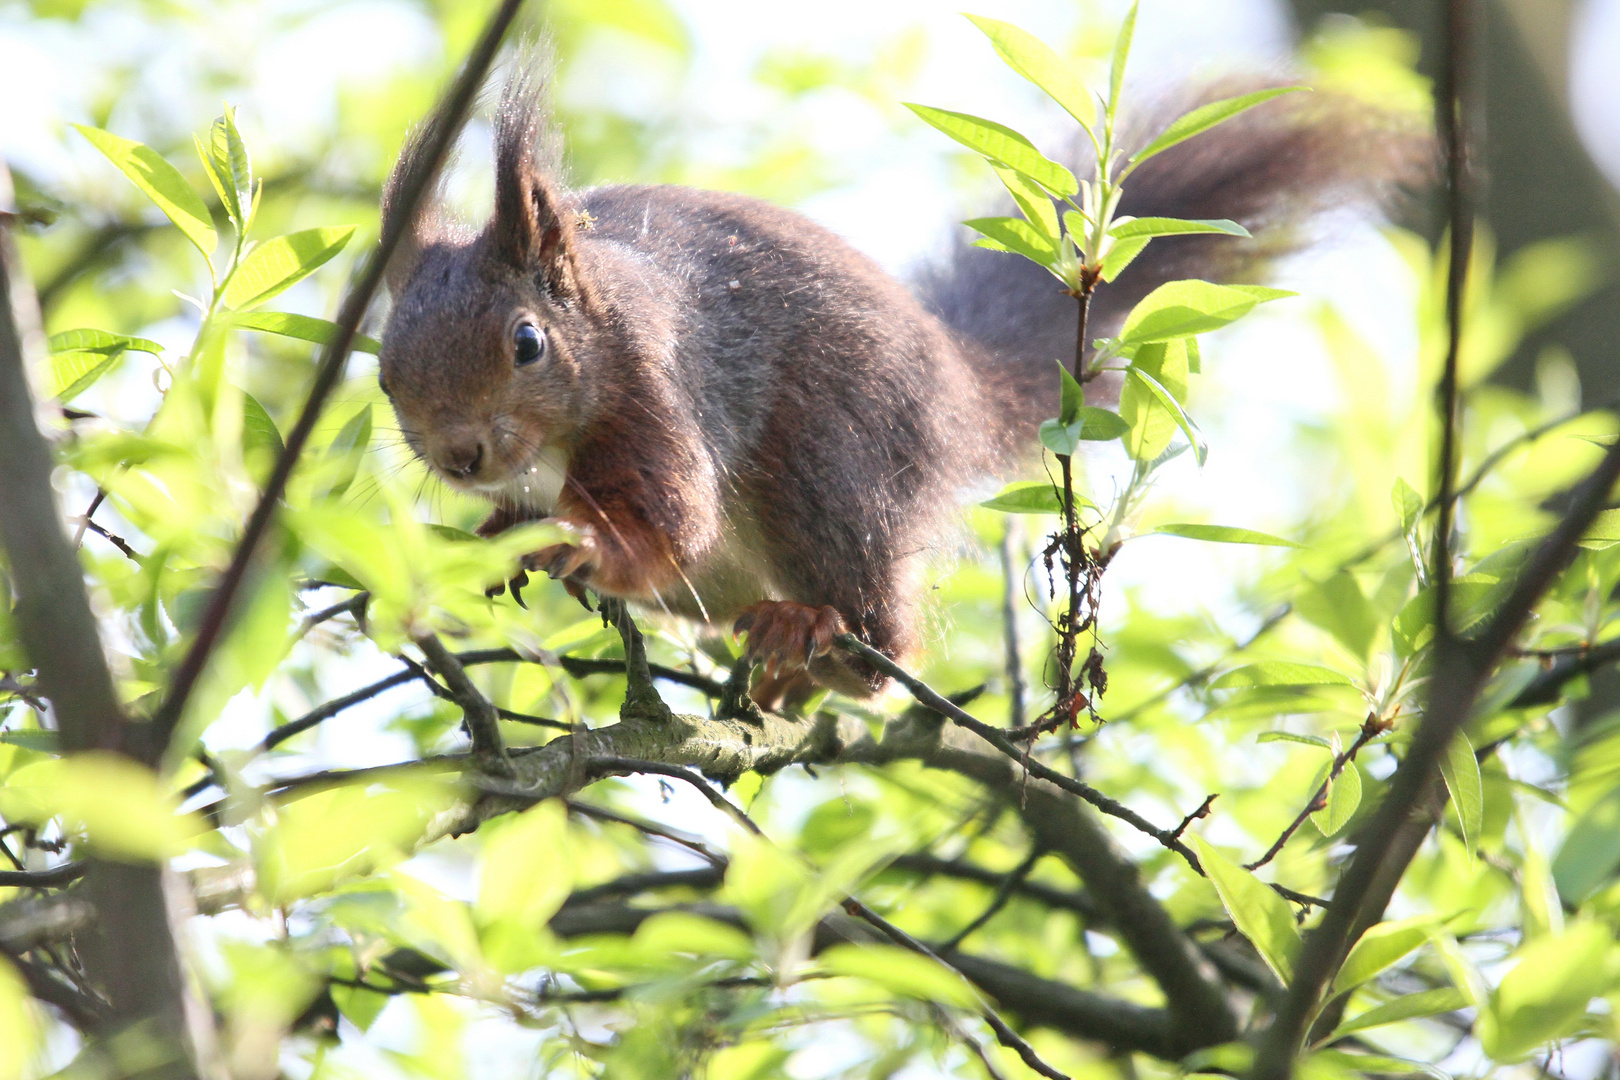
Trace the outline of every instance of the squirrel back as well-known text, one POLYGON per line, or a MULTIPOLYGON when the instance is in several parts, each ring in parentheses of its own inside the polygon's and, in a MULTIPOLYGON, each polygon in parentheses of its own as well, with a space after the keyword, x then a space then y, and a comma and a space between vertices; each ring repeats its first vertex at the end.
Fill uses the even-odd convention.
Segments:
MULTIPOLYGON (((379 374, 409 445, 451 485, 492 501, 486 536, 524 520, 555 517, 576 529, 577 541, 533 554, 527 566, 602 592, 749 633, 749 651, 768 665, 757 697, 803 696, 814 682, 866 694, 882 682, 873 670, 831 654, 832 637, 847 628, 896 659, 915 649, 919 562, 937 543, 964 492, 1035 453, 1034 426, 1057 409, 1052 359, 1072 354, 1076 306, 1041 269, 1015 257, 964 246, 914 293, 834 234, 795 213, 748 197, 669 186, 606 186, 575 193, 562 188, 539 81, 526 69, 509 80, 496 121, 496 210, 478 232, 420 213, 388 277, 394 305, 384 332, 379 374)), ((1405 157, 1346 136, 1343 107, 1323 116, 1280 106, 1286 97, 1149 161, 1133 178, 1124 213, 1234 218, 1273 243, 1315 210, 1348 194, 1372 194, 1410 173, 1422 143, 1409 137, 1405 157)), ((1244 268, 1232 239, 1219 246, 1196 238, 1156 242, 1097 299, 1102 332, 1153 286, 1178 275, 1221 276, 1244 268)), ((407 145, 396 179, 419 144, 407 145)))

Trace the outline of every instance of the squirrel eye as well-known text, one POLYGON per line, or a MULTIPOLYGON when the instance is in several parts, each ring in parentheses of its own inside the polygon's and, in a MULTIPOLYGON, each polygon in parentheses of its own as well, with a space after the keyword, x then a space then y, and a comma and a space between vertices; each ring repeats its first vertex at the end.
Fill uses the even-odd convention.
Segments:
POLYGON ((517 365, 522 366, 532 363, 541 358, 546 353, 546 340, 544 335, 534 324, 525 322, 517 327, 514 333, 515 361, 517 365))

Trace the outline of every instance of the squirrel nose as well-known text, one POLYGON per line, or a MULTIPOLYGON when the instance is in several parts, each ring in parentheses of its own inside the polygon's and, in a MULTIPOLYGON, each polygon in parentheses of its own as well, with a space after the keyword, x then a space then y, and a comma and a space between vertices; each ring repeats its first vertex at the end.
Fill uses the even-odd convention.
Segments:
POLYGON ((436 463, 441 470, 454 477, 465 479, 474 476, 479 470, 484 454, 484 447, 481 441, 476 439, 470 439, 466 441, 449 443, 438 448, 435 454, 436 463))

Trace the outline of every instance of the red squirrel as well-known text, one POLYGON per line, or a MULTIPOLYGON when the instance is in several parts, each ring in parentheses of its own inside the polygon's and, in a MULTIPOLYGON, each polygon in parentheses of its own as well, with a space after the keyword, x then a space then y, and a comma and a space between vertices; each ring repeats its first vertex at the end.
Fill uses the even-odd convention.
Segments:
MULTIPOLYGON (((495 207, 477 231, 421 209, 387 277, 393 302, 382 339, 380 378, 409 446, 452 487, 484 496, 495 506, 480 534, 547 517, 573 526, 577 539, 533 554, 526 564, 607 594, 748 634, 748 655, 767 664, 755 698, 804 697, 815 683, 859 696, 874 693, 883 677, 832 645, 845 628, 901 663, 916 649, 921 561, 937 544, 967 493, 1037 453, 1036 427, 1059 407, 1055 358, 1073 355, 1077 304, 1040 268, 1019 257, 961 244, 947 262, 910 289, 827 229, 792 211, 741 195, 671 186, 564 187, 539 74, 520 64, 495 114, 495 207)), ((1421 138, 1365 108, 1317 94, 1280 97, 1148 161, 1127 182, 1121 214, 1236 219, 1257 237, 1160 239, 1094 298, 1090 326, 1102 335, 1154 286, 1180 276, 1229 277, 1288 244, 1310 214, 1346 199, 1374 200, 1413 175, 1424 155, 1421 138)), ((384 196, 384 215, 395 213, 397 186, 422 142, 408 142, 384 196)))

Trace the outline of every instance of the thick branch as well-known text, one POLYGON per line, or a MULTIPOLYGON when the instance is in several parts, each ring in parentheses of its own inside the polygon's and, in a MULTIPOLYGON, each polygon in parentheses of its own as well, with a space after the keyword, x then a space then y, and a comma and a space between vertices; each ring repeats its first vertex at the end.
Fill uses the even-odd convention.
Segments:
MULTIPOLYGON (((67 751, 118 750, 127 740, 127 728, 89 604, 78 558, 65 531, 51 484, 52 455, 35 419, 34 404, 25 369, 25 343, 39 338, 37 308, 8 235, 0 226, 0 463, 0 535, 18 599, 14 611, 20 644, 36 668, 36 688, 50 700, 63 746, 67 751)), ((187 1044, 182 987, 158 867, 96 862, 85 885, 87 895, 104 916, 84 941, 82 951, 90 974, 110 996, 112 1008, 98 1025, 103 1036, 141 1020, 152 1022, 171 1051, 187 1044)), ((194 1073, 183 1052, 162 1074, 183 1077, 194 1073)), ((10 177, 0 164, 0 203, 10 202, 10 177)))
MULTIPOLYGON (((1137 1050, 1171 1061, 1184 1054, 1171 1031, 1171 1019, 1165 1011, 1109 998, 1034 975, 1013 965, 956 951, 941 958, 964 974, 1000 1005, 1031 1024, 1047 1027, 1077 1038, 1098 1041, 1120 1050, 1137 1050)), ((567 904, 553 918, 549 928, 561 938, 598 934, 633 934, 643 921, 665 909, 635 907, 619 903, 567 904)), ((815 953, 843 942, 869 943, 876 939, 875 932, 842 915, 825 917, 816 927, 811 948, 815 953)), ((734 910, 714 904, 706 903, 674 907, 742 927, 742 919, 734 910)))
MULTIPOLYGON (((1085 881, 1103 913, 1150 976, 1160 985, 1175 1023, 1169 1040, 1184 1051, 1232 1039, 1238 1030, 1216 970, 1146 888, 1133 861, 1115 846, 1100 823, 1059 788, 1024 774, 1015 760, 982 749, 973 737, 929 720, 902 719, 891 722, 878 742, 859 719, 827 716, 794 720, 763 713, 758 722, 677 714, 664 721, 637 719, 561 737, 532 752, 513 755, 514 778, 499 785, 515 793, 470 797, 430 820, 421 842, 475 829, 481 822, 545 798, 570 794, 593 779, 652 761, 689 768, 725 781, 750 769, 768 773, 794 763, 885 763, 910 758, 975 779, 1022 813, 1038 844, 1063 857, 1085 881)), ((252 887, 251 873, 239 868, 199 872, 199 908, 213 912, 240 900, 252 887), (222 874, 232 878, 225 887, 211 879, 222 874)), ((454 768, 466 757, 442 759, 420 768, 454 768)))

